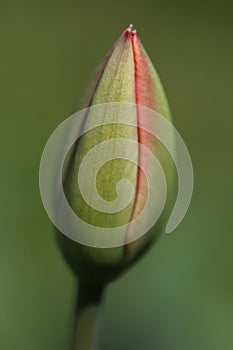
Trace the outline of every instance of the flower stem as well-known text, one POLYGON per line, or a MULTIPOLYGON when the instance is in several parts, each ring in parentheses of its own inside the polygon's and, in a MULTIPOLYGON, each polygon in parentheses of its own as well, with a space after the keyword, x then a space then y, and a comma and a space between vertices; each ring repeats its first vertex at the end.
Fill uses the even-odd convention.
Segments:
POLYGON ((79 289, 77 305, 77 316, 76 320, 74 341, 73 350, 97 350, 96 344, 98 336, 98 330, 99 322, 101 307, 103 297, 104 285, 92 285, 85 283, 81 281, 79 284, 79 289))

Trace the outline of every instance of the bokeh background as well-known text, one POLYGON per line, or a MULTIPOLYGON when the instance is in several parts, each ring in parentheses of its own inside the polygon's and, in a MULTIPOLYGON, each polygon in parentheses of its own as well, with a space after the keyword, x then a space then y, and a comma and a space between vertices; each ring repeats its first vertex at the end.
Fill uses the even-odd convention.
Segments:
POLYGON ((113 1, 34 0, 30 1, 2 0, 0 13, 1 39, 0 69, 1 99, 1 142, 0 251, 0 349, 5 350, 70 350, 72 333, 73 309, 76 297, 76 283, 73 275, 64 261, 55 243, 52 227, 41 203, 38 184, 38 167, 43 147, 54 128, 72 112, 74 105, 99 62, 129 22, 134 23, 144 44, 159 72, 169 98, 176 126, 187 144, 193 161, 195 176, 195 188, 191 206, 184 220, 172 235, 163 235, 147 256, 126 274, 109 286, 104 310, 100 349, 105 350, 221 350, 231 350, 233 346, 233 295, 232 174, 232 66, 233 54, 232 1, 203 0, 113 1))

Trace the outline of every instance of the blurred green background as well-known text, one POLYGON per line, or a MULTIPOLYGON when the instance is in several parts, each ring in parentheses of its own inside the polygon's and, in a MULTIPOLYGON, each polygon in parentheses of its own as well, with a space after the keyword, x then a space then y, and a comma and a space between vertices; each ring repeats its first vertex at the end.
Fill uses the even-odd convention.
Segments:
POLYGON ((233 295, 232 174, 232 67, 233 53, 232 2, 203 0, 181 1, 105 1, 45 1, 41 0, 23 1, 2 1, 0 14, 1 38, 0 72, 1 82, 1 151, 0 290, 0 350, 70 350, 76 287, 75 278, 63 260, 55 242, 52 227, 41 202, 38 184, 38 167, 43 148, 50 134, 60 122, 70 115, 74 105, 99 62, 129 22, 134 23, 144 44, 159 72, 169 98, 176 126, 187 144, 193 161, 195 176, 195 188, 190 208, 184 220, 172 235, 163 235, 147 256, 126 274, 109 286, 104 310, 103 329, 100 350, 188 350, 229 350, 233 348, 233 295))

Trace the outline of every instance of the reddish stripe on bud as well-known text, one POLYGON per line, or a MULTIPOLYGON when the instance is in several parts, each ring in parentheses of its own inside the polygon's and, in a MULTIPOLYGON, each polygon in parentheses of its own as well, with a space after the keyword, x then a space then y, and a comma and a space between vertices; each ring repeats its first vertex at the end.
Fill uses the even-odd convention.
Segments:
MULTIPOLYGON (((152 109, 156 109, 156 94, 154 85, 151 74, 147 55, 140 41, 136 31, 133 31, 132 36, 132 41, 134 57, 135 83, 135 88, 136 104, 145 106, 152 109)), ((154 138, 147 132, 140 127, 140 121, 143 117, 138 109, 137 115, 138 123, 138 131, 139 153, 139 164, 138 169, 136 197, 134 206, 134 210, 132 214, 132 220, 140 213, 144 206, 147 196, 147 182, 144 174, 140 167, 147 164, 147 160, 142 155, 140 149, 140 144, 152 150, 154 142, 154 138)))
POLYGON ((137 104, 145 106, 152 109, 156 109, 156 94, 150 71, 150 67, 148 65, 148 60, 147 55, 138 37, 137 32, 133 32, 132 41, 134 55, 135 73, 135 82, 136 102, 137 104))

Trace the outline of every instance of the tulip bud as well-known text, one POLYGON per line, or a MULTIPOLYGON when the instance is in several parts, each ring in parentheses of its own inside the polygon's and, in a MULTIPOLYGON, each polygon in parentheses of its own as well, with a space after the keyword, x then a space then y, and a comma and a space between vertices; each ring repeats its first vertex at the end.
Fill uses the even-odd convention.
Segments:
MULTIPOLYGON (((147 167, 147 159, 143 159, 143 150, 146 146, 159 157, 165 173, 167 184, 168 198, 171 194, 173 185, 173 163, 168 153, 156 138, 147 131, 139 126, 144 116, 139 106, 137 114, 137 127, 123 124, 104 124, 83 134, 71 150, 64 177, 64 190, 68 201, 72 209, 82 220, 87 222, 91 225, 105 228, 121 226, 128 223, 139 215, 145 204, 148 190, 144 173, 140 167, 124 159, 113 159, 109 161, 100 169, 97 184, 97 189, 100 195, 107 201, 113 201, 116 195, 115 184, 123 178, 128 179, 135 190, 130 202, 125 208, 117 213, 108 213, 100 212, 86 203, 78 186, 78 174, 84 157, 92 148, 100 143, 117 138, 130 139, 138 143, 134 156, 147 167)), ((159 77, 141 43, 135 30, 133 30, 131 24, 123 33, 113 46, 105 58, 99 69, 87 96, 85 106, 89 107, 105 103, 111 113, 111 103, 127 103, 146 107, 156 111, 169 120, 170 116, 168 104, 159 77)), ((115 278, 136 260, 151 244, 161 230, 169 205, 167 205, 163 214, 154 226, 143 236, 137 240, 129 239, 130 235, 133 235, 133 227, 125 232, 127 244, 112 248, 99 248, 86 246, 72 240, 62 234, 58 233, 58 240, 63 253, 72 268, 81 279, 88 283, 103 283, 115 278)), ((95 116, 91 109, 83 122, 83 129, 88 131, 88 126, 95 116)), ((84 189, 91 196, 92 189, 88 189, 88 179, 84 189)), ((127 193, 121 193, 123 197, 127 197, 127 193)))

